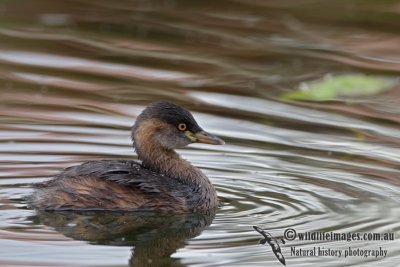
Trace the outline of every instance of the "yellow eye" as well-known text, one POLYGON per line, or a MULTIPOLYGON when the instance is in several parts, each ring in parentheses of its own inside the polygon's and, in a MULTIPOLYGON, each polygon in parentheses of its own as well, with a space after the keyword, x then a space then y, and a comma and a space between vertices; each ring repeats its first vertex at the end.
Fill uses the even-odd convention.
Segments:
POLYGON ((178 125, 178 129, 181 131, 185 131, 186 129, 186 124, 185 123, 181 123, 178 125))

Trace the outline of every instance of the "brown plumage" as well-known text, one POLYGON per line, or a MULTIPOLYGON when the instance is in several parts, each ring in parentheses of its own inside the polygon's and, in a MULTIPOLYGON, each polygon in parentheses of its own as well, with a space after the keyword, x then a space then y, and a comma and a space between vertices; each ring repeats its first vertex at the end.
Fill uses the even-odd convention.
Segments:
POLYGON ((203 131, 198 125, 190 112, 183 108, 169 102, 159 101, 150 105, 140 114, 132 128, 132 138, 135 149, 141 162, 120 160, 89 161, 78 166, 68 168, 48 182, 36 185, 36 190, 30 198, 31 205, 37 209, 44 210, 122 210, 126 211, 143 210, 172 213, 201 212, 214 210, 217 206, 217 193, 209 180, 201 171, 179 156, 174 150, 194 142, 214 144, 223 144, 222 140, 217 137, 203 131))

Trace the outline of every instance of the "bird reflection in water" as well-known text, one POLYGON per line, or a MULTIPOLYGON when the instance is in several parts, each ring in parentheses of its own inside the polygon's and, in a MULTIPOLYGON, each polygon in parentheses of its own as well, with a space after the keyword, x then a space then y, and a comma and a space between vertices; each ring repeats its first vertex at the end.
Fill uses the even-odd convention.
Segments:
POLYGON ((77 212, 65 211, 54 212, 38 211, 36 215, 30 219, 36 223, 40 223, 52 227, 57 231, 67 236, 76 240, 86 241, 91 244, 119 246, 132 246, 132 253, 129 262, 129 266, 186 266, 179 259, 170 257, 180 248, 184 248, 187 240, 200 235, 204 228, 211 224, 214 217, 215 213, 203 214, 195 214, 163 215, 151 213, 108 212, 82 211, 77 212))

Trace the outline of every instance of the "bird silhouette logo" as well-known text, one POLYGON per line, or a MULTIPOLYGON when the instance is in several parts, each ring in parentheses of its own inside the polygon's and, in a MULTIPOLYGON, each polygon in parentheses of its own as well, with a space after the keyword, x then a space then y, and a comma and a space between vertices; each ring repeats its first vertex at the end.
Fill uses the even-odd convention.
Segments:
POLYGON ((283 239, 277 240, 269 233, 257 226, 253 226, 254 230, 255 230, 263 236, 265 238, 263 238, 259 240, 259 244, 265 245, 267 243, 271 246, 272 250, 276 257, 282 264, 286 266, 286 262, 284 257, 281 251, 281 249, 279 245, 279 243, 285 244, 285 242, 283 239))

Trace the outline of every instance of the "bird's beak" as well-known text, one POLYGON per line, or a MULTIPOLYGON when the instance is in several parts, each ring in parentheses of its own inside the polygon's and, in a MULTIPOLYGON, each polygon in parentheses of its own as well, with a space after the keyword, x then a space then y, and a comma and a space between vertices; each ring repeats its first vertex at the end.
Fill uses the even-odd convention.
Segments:
POLYGON ((201 131, 194 134, 195 140, 196 138, 195 142, 199 143, 203 143, 217 145, 222 145, 226 143, 221 139, 218 137, 214 135, 204 131, 201 131))

